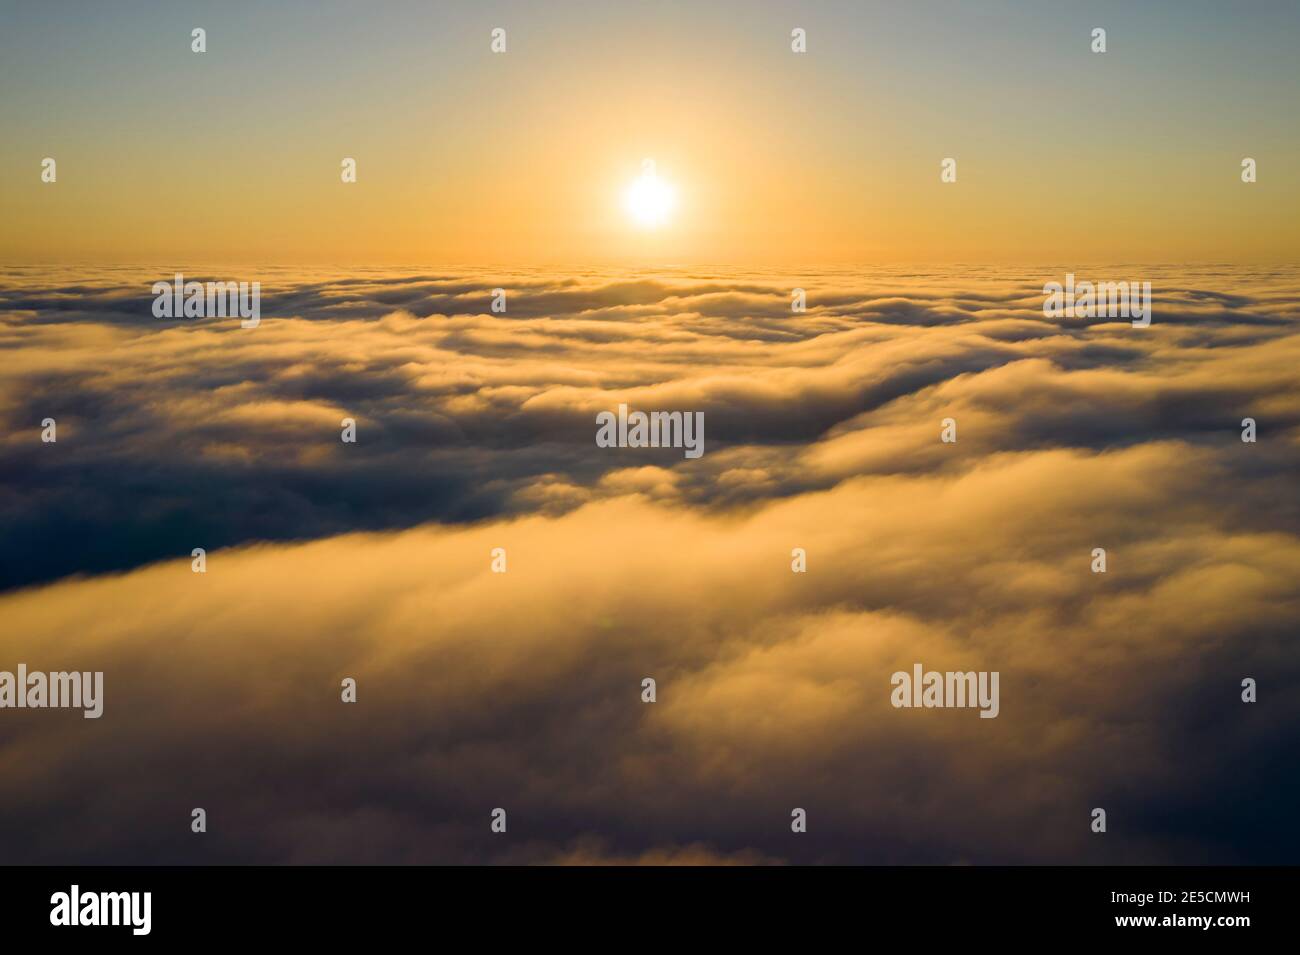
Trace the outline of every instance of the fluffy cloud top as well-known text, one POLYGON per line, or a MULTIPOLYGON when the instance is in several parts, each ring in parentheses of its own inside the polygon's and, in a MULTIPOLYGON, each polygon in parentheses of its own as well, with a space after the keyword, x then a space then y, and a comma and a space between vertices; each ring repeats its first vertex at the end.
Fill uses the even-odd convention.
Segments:
POLYGON ((1298 282, 1293 274, 1150 272, 1157 300, 1152 326, 1045 320, 1040 285, 1061 274, 665 275, 636 283, 598 276, 265 276, 261 327, 226 321, 160 321, 149 315, 148 277, 109 274, 73 287, 46 273, 9 271, 0 298, 1 539, 0 668, 105 670, 105 716, 8 709, 0 719, 0 841, 6 861, 1293 862, 1300 676, 1295 646, 1300 574, 1298 282), (889 675, 920 661, 929 669, 999 670, 1002 714, 891 708, 889 675), (706 454, 595 447, 595 414, 619 405, 706 413, 706 454), (209 547, 209 573, 189 572, 193 546, 209 547), (339 443, 341 417, 359 421, 358 445, 339 443), (1092 807, 1108 808, 1109 833, 1088 832, 1092 807), (809 313, 789 313, 793 286, 808 288, 809 313), (207 836, 188 832, 192 807, 208 810, 207 836), (1241 704, 1239 681, 1258 679, 1261 702, 1241 704), (359 703, 339 702, 339 680, 357 678, 359 703), (508 835, 489 832, 489 811, 508 809, 508 835), (506 315, 488 310, 494 286, 510 290, 506 315), (43 417, 59 420, 58 444, 40 444, 43 417), (791 808, 808 810, 808 834, 790 833, 791 808), (509 572, 490 573, 491 548, 507 548, 509 572), (1091 548, 1108 549, 1108 573, 1090 573, 1091 548), (958 420, 958 443, 939 442, 942 418, 958 420), (790 573, 791 548, 808 551, 808 573, 790 573), (1240 442, 1245 416, 1259 420, 1259 443, 1240 442), (658 703, 639 701, 644 676, 658 680, 658 703))

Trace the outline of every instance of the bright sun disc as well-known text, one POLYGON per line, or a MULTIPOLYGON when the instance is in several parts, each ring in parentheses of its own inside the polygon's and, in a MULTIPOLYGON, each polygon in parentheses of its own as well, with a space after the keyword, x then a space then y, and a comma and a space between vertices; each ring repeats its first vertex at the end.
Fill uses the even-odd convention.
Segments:
POLYGON ((649 227, 658 226, 667 220, 675 204, 675 193, 671 186, 652 173, 646 173, 632 183, 626 192, 625 203, 628 211, 635 222, 642 226, 649 227))

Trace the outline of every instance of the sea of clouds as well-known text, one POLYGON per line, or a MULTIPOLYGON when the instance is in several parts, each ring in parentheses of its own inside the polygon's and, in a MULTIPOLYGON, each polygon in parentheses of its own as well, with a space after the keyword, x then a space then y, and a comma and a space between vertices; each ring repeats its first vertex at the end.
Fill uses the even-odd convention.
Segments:
POLYGON ((10 709, 0 721, 0 862, 343 862, 756 861, 909 863, 1296 862, 1300 729, 1300 272, 1241 268, 1167 269, 1096 266, 1089 278, 1153 282, 1153 324, 1044 318, 1042 286, 1068 270, 971 268, 764 273, 674 270, 631 279, 612 273, 186 272, 187 279, 261 281, 263 322, 153 318, 151 285, 174 271, 0 268, 0 666, 105 671, 104 716, 10 709), (891 708, 889 675, 920 660, 930 670, 999 670, 1002 714, 891 708), (595 415, 618 407, 705 412, 707 451, 597 448, 595 415), (489 832, 492 808, 508 809, 508 834, 489 832), (208 573, 190 573, 191 548, 208 549, 208 573), (190 833, 191 808, 206 808, 209 832, 190 833), (342 678, 358 680, 357 704, 339 702, 342 678), (1258 680, 1259 703, 1240 702, 1242 678, 1258 680), (808 833, 790 832, 791 808, 808 810, 808 833), (357 420, 357 444, 339 442, 341 418, 357 420), (1108 833, 1089 831, 1092 808, 1107 808, 1108 833), (941 419, 957 420, 958 443, 939 442, 941 419), (808 573, 790 573, 793 547, 807 549, 808 573), (490 573, 494 547, 507 548, 509 572, 490 573), (1089 571, 1094 547, 1107 548, 1108 573, 1089 571), (645 676, 658 680, 658 703, 639 700, 645 676), (791 314, 793 288, 807 289, 808 312, 791 314), (507 289, 507 313, 490 312, 494 287, 507 289), (40 421, 53 417, 59 441, 42 444, 40 421), (1244 417, 1257 419, 1258 442, 1240 441, 1244 417))

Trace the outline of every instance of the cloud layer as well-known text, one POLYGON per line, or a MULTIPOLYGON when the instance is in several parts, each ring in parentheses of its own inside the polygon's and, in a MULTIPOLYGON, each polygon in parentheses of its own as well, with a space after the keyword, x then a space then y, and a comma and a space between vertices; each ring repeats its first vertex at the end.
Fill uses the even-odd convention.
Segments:
POLYGON ((152 318, 148 285, 166 274, 104 273, 71 284, 46 271, 7 270, 1 292, 0 584, 0 668, 105 670, 106 715, 6 710, 0 720, 0 844, 7 861, 1294 862, 1300 849, 1288 820, 1300 783, 1288 755, 1300 741, 1295 622, 1300 605, 1300 386, 1295 273, 1124 269, 1096 275, 1153 281, 1153 325, 1044 319, 1041 286, 1067 270, 832 273, 799 276, 669 273, 631 282, 612 275, 189 276, 263 281, 262 325, 152 318), (970 710, 893 710, 888 677, 918 661, 930 669, 999 670, 1002 715, 982 721, 970 710), (705 412, 705 454, 595 447, 595 414, 619 405, 705 412), (359 703, 339 703, 339 680, 357 678, 359 703), (340 418, 358 420, 358 444, 339 443, 340 418), (209 833, 188 832, 192 807, 209 811, 209 833), (209 548, 208 574, 189 572, 194 546, 209 548), (488 813, 507 808, 509 833, 491 834, 488 813), (808 834, 790 833, 791 808, 808 810, 808 834), (1089 812, 1107 808, 1109 833, 1089 832, 1089 812), (1239 701, 1245 676, 1259 680, 1260 703, 1239 701), (808 313, 790 314, 793 287, 808 289, 808 313), (508 289, 506 315, 489 311, 492 287, 508 289), (507 548, 509 572, 489 572, 493 547, 507 548), (1092 548, 1108 549, 1108 573, 1090 573, 1092 548), (58 420, 58 443, 39 442, 44 417, 58 420), (957 420, 957 444, 939 442, 941 419, 957 420), (639 702, 645 676, 658 680, 658 703, 639 702), (808 573, 790 573, 793 547, 808 551, 808 573), (1258 420, 1259 442, 1240 441, 1242 418, 1258 420))

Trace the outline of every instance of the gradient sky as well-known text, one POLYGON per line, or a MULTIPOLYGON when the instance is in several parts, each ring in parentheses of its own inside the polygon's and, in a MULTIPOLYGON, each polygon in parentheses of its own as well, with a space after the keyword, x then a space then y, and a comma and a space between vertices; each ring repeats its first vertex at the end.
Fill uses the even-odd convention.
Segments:
POLYGON ((1293 120, 1300 89, 1293 44, 1300 20, 1296 3, 969 3, 596 3, 3 3, 0 10, 0 259, 7 262, 576 264, 690 262, 759 265, 923 261, 1288 262, 1300 252, 1300 129, 1293 120), (671 226, 649 235, 631 227, 618 199, 646 156, 680 189, 680 209, 671 226), (1259 183, 1242 185, 1238 170, 1242 156, 1258 159, 1259 183), (939 183, 939 160, 950 155, 959 162, 957 184, 939 183), (792 55, 788 35, 795 25, 808 30, 809 53, 792 55), (208 53, 191 54, 189 32, 196 25, 208 30, 208 53), (508 29, 509 53, 489 53, 489 30, 508 29), (359 160, 357 185, 338 181, 344 156, 359 160), (1109 32, 1109 53, 1088 51, 1094 25, 1109 32), (58 160, 58 184, 40 183, 43 157, 58 160))

